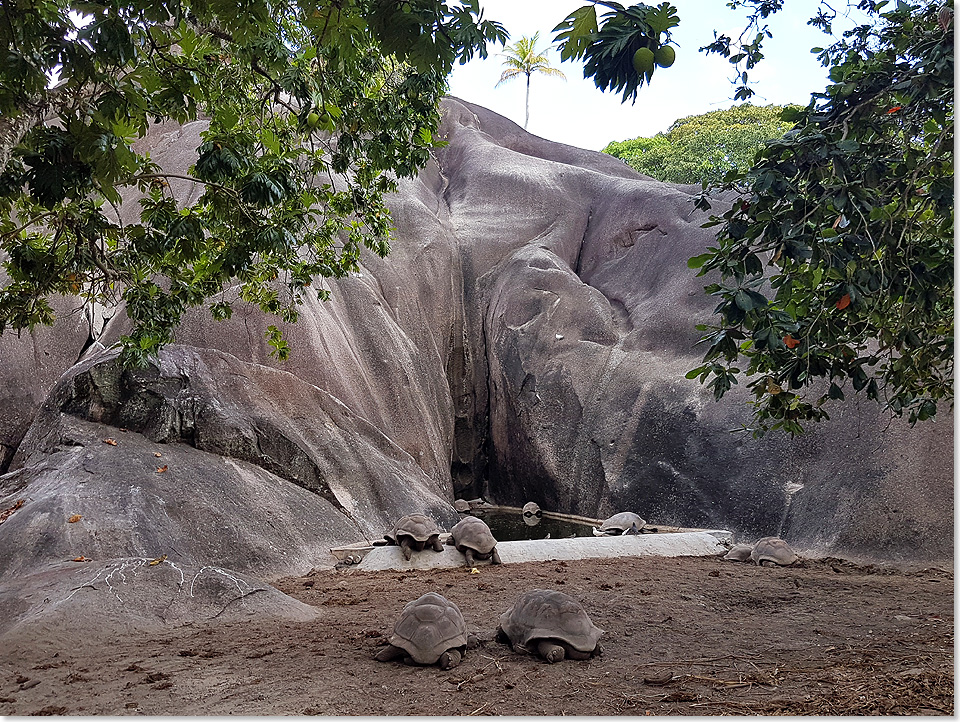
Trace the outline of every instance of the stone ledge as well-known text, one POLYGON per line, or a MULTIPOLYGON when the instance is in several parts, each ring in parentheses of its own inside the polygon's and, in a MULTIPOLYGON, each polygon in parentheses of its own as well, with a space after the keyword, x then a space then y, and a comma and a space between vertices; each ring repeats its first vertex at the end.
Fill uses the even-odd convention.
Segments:
MULTIPOLYGON (((539 561, 566 560, 592 558, 611 558, 629 556, 710 556, 727 552, 723 540, 730 537, 729 531, 706 531, 609 537, 585 537, 499 542, 497 548, 503 564, 539 561)), ((413 570, 465 566, 464 556, 449 546, 439 553, 429 549, 414 553, 410 561, 405 560, 399 547, 385 546, 371 549, 355 568, 363 571, 394 570, 413 570)), ((486 565, 491 562, 487 561, 479 564, 486 565)))

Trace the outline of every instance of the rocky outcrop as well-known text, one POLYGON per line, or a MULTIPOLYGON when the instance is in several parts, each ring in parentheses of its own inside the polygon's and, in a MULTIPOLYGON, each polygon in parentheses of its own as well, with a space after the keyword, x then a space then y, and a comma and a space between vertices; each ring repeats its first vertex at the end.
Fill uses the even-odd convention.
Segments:
POLYGON ((142 634, 152 628, 209 622, 243 622, 270 617, 288 622, 302 622, 317 619, 317 609, 280 592, 256 577, 210 564, 198 566, 165 558, 127 557, 123 558, 60 562, 26 575, 5 577, 0 588, 0 627, 6 659, 22 658, 31 654, 43 654, 51 659, 62 651, 66 640, 111 644, 120 636, 142 634))
MULTIPOLYGON (((90 335, 66 318, 55 329, 20 339, 3 336, 4 365, 0 372, 0 439, 11 471, 0 478, 0 511, 25 501, 0 527, 0 582, 82 555, 99 560, 159 558, 198 570, 208 565, 267 578, 321 564, 330 546, 377 537, 399 515, 425 511, 445 526, 456 520, 452 499, 480 495, 505 505, 536 501, 542 508, 600 517, 630 508, 654 523, 726 528, 746 538, 780 535, 802 552, 916 560, 953 558, 953 415, 914 428, 885 418, 873 404, 848 403, 801 439, 729 433, 749 420, 745 393, 733 393, 720 404, 683 374, 700 361, 695 324, 710 320, 713 304, 685 263, 712 240, 688 188, 665 185, 635 173, 612 157, 544 141, 483 108, 448 98, 440 137, 447 141, 416 180, 404 181, 391 202, 396 229, 389 258, 364 257, 362 273, 329 284, 330 302, 308 301, 297 325, 282 327, 294 354, 282 365, 271 358, 264 334, 270 320, 240 305, 229 321, 215 322, 201 310, 190 314, 156 369, 121 372, 105 348, 127 329, 125 315, 116 314, 76 366, 90 335), (57 359, 31 375, 40 350, 53 348, 57 359)), ((191 164, 202 125, 158 129, 147 141, 155 161, 175 173, 191 164)), ((196 192, 187 182, 172 182, 182 199, 196 192)))

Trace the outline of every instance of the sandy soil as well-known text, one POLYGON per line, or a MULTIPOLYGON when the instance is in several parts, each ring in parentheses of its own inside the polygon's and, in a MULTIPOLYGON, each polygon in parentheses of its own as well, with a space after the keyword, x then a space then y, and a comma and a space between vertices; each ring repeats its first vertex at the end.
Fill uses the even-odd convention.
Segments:
POLYGON ((321 610, 319 621, 297 624, 268 621, 205 625, 113 636, 104 640, 51 639, 23 655, 0 655, 0 715, 79 714, 564 715, 953 714, 953 572, 944 568, 878 568, 837 560, 804 561, 799 568, 761 568, 709 558, 633 558, 482 566, 476 575, 463 568, 410 573, 325 570, 276 582, 282 590, 321 610), (564 661, 553 666, 535 657, 519 655, 493 640, 499 616, 522 591, 538 587, 559 589, 579 599, 604 633, 602 656, 588 661, 564 661), (436 590, 458 604, 482 643, 451 671, 373 660, 405 602, 436 590))

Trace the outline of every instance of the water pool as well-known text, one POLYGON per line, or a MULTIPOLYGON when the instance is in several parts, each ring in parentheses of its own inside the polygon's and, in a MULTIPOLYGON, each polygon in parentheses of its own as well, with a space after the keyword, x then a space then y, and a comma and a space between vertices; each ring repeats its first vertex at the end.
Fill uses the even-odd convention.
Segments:
POLYGON ((502 510, 474 510, 469 513, 481 519, 489 526, 494 537, 499 541, 535 540, 549 537, 554 539, 576 537, 593 536, 591 525, 543 515, 535 526, 528 525, 521 513, 502 510))

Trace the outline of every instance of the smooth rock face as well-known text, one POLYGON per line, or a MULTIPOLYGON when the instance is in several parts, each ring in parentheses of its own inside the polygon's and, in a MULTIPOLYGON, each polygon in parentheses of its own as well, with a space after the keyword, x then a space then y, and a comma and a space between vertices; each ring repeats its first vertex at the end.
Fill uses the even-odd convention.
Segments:
MULTIPOLYGON (((81 299, 60 299, 52 304, 58 315, 57 323, 52 327, 39 327, 29 332, 25 331, 18 337, 12 330, 0 336, 0 474, 5 472, 41 404, 59 377, 77 361, 90 336, 88 319, 82 311, 76 311, 81 299)), ((0 284, 5 284, 8 279, 0 268, 0 284)))
MULTIPOLYGON (((700 385, 682 377, 701 360, 694 324, 712 320, 713 301, 702 293, 704 283, 686 267, 686 259, 702 252, 712 239, 688 189, 656 183, 625 169, 611 170, 605 157, 572 160, 572 149, 531 137, 520 146, 501 118, 478 106, 450 102, 444 130, 450 144, 436 154, 449 184, 445 197, 461 248, 468 331, 486 358, 474 353, 474 427, 490 434, 473 458, 487 463, 480 491, 500 502, 518 506, 533 498, 545 508, 602 517, 624 508, 641 510, 653 523, 730 528, 749 538, 774 534, 811 551, 878 556, 889 559, 952 559, 953 416, 945 407, 938 422, 910 429, 904 421, 889 421, 874 404, 853 402, 832 411, 833 419, 796 440, 771 434, 761 441, 727 431, 749 421, 742 388, 716 404, 700 385)), ((455 446, 455 455, 471 456, 455 446)))
MULTIPOLYGON (((694 324, 711 321, 713 303, 685 262, 712 243, 689 188, 653 182, 611 157, 538 139, 489 110, 448 98, 440 137, 447 141, 417 179, 405 181, 390 202, 397 228, 388 259, 365 257, 360 275, 327 283, 332 300, 306 303, 297 326, 287 326, 240 305, 228 322, 214 322, 205 311, 191 312, 156 370, 120 373, 103 349, 129 328, 122 309, 96 334, 71 317, 31 338, 0 338, 0 473, 0 513, 22 498, 26 502, 0 526, 0 584, 80 555, 97 560, 167 556, 170 562, 270 577, 304 571, 328 558, 329 547, 378 538, 400 515, 424 512, 447 529, 459 519, 451 504, 458 497, 518 506, 533 500, 545 509, 602 518, 622 509, 637 509, 652 524, 731 529, 742 537, 781 536, 805 556, 824 553, 891 559, 946 560, 953 554, 953 420, 946 408, 937 422, 911 428, 864 402, 837 407, 831 420, 797 440, 771 435, 761 441, 728 432, 749 420, 743 388, 718 403, 696 382, 682 378, 701 358, 694 324), (274 362, 264 336, 269 324, 281 325, 294 353, 288 363, 274 362), (92 335, 99 340, 72 369, 92 335), (40 362, 45 348, 56 360, 40 362)), ((202 123, 158 128, 143 143, 166 170, 182 174, 194 160, 202 123)), ((192 183, 173 181, 172 191, 186 201, 198 192, 192 183)))
POLYGON ((65 417, 58 431, 62 444, 4 478, 4 508, 14 499, 25 498, 25 504, 0 526, 0 579, 29 574, 40 565, 67 561, 81 556, 95 560, 117 557, 159 557, 166 554, 171 561, 197 565, 212 564, 267 578, 311 568, 338 539, 357 534, 356 528, 323 498, 265 471, 262 467, 197 450, 185 444, 159 444, 133 432, 117 433, 117 428, 65 417), (116 447, 103 442, 104 438, 116 440, 116 447))
POLYGON ((198 566, 143 557, 129 557, 89 562, 64 562, 43 567, 28 576, 7 578, 0 587, 0 632, 3 636, 5 653, 19 657, 23 647, 35 654, 43 647, 50 647, 49 656, 53 658, 59 645, 82 639, 115 638, 119 634, 140 634, 150 628, 213 620, 240 622, 259 617, 270 616, 293 622, 311 621, 318 616, 317 610, 282 593, 252 576, 212 565, 198 566), (60 632, 60 637, 50 634, 51 629, 60 632))

